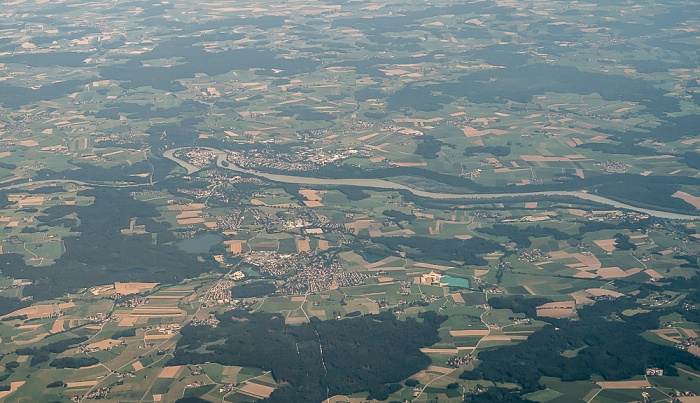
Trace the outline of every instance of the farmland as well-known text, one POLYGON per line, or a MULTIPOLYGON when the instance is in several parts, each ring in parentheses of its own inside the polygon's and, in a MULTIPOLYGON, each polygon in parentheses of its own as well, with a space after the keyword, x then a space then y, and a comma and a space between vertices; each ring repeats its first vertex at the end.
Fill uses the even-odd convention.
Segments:
POLYGON ((213 402, 354 401, 483 401, 592 402, 663 401, 700 395, 700 294, 700 184, 698 16, 696 4, 675 0, 659 3, 520 1, 367 1, 363 2, 303 1, 100 2, 16 0, 2 6, 0 22, 0 400, 8 402, 113 400, 127 402, 175 402, 183 397, 213 402))

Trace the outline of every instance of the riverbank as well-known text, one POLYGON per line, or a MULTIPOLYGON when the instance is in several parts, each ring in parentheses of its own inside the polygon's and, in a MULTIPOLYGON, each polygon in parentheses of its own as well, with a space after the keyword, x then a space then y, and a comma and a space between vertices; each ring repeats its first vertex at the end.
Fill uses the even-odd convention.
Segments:
MULTIPOLYGON (((226 153, 215 148, 201 147, 214 151, 219 152, 216 163, 218 167, 267 179, 274 182, 279 182, 311 186, 354 186, 373 189, 398 190, 408 191, 416 196, 433 199, 470 200, 480 200, 499 199, 509 197, 572 197, 608 205, 618 209, 622 209, 634 211, 660 218, 679 220, 700 220, 700 216, 668 212, 652 209, 642 208, 583 191, 553 191, 514 193, 445 193, 423 191, 383 179, 339 179, 317 178, 290 175, 274 174, 241 168, 230 163, 224 164, 226 153)), ((189 175, 192 165, 175 157, 174 154, 178 149, 167 150, 163 155, 187 169, 189 175)))

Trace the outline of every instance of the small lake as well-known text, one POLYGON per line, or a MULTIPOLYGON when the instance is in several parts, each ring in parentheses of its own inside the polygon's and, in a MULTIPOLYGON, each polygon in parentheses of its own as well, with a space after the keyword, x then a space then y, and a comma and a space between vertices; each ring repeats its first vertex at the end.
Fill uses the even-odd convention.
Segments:
POLYGON ((447 284, 452 287, 468 288, 470 287, 470 283, 468 279, 451 277, 447 276, 443 276, 440 280, 441 285, 442 284, 447 284))
POLYGON ((189 253, 205 253, 209 252, 210 248, 215 245, 220 243, 223 241, 223 237, 219 235, 215 234, 208 234, 203 236, 183 241, 176 244, 179 249, 189 253))

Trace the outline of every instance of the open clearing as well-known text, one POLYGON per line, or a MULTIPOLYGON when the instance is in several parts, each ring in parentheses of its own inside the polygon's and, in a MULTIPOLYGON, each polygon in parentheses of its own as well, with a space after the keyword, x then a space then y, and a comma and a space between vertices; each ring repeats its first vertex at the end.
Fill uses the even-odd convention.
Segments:
POLYGON ((693 205, 696 209, 700 209, 700 197, 696 196, 694 196, 686 192, 680 191, 676 191, 672 196, 676 198, 679 198, 683 200, 689 204, 693 205))
POLYGON ((114 286, 115 288, 115 292, 124 295, 136 294, 145 291, 152 289, 158 285, 158 283, 147 283, 133 282, 127 283, 115 282, 114 286))
POLYGON ((450 335, 454 337, 471 336, 485 336, 489 334, 489 330, 485 329, 483 330, 450 330, 450 335))
POLYGON ((651 386, 647 380, 638 380, 634 381, 619 381, 601 382, 596 383, 604 389, 634 389, 647 388, 651 386))
POLYGON ((2 317, 15 316, 26 315, 28 319, 35 319, 48 317, 55 313, 61 312, 59 310, 70 308, 76 306, 72 301, 67 303, 37 305, 24 308, 20 309, 11 313, 5 315, 2 317))
POLYGON ((90 380, 88 381, 68 382, 66 387, 69 388, 86 387, 90 387, 95 385, 99 382, 96 380, 90 380))
POLYGON ((268 398, 274 390, 274 388, 269 386, 259 384, 250 382, 248 382, 239 390, 245 393, 250 395, 268 398))
POLYGON ((159 373, 159 378, 176 378, 177 375, 181 368, 181 366, 173 366, 171 367, 164 367, 160 374, 159 373))
POLYGON ((22 381, 19 381, 17 382, 11 382, 9 391, 4 391, 0 392, 0 399, 3 399, 13 393, 26 382, 22 381))
POLYGON ((600 247, 602 249, 607 252, 611 252, 615 250, 615 246, 613 245, 617 242, 616 241, 615 239, 605 239, 601 240, 595 240, 594 243, 600 247))

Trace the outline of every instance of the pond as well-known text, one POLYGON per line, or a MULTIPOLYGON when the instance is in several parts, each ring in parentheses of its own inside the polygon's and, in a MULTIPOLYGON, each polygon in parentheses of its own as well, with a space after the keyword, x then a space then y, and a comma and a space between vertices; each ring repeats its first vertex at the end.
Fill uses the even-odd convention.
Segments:
POLYGON ((189 253, 206 253, 210 251, 211 247, 222 242, 224 237, 216 234, 208 234, 203 236, 183 241, 176 244, 179 249, 189 253))

